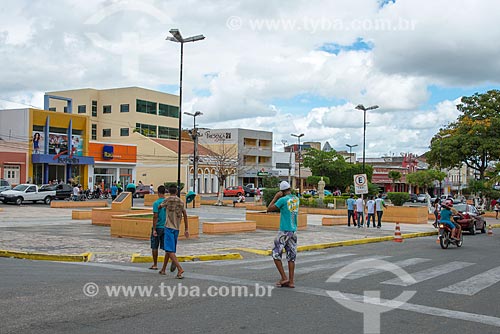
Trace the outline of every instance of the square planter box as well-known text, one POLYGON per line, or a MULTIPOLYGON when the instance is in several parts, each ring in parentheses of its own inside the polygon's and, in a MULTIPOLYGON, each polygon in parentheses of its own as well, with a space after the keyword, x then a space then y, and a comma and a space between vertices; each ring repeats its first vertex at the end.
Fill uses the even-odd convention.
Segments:
MULTIPOLYGON (((246 211, 246 221, 255 221, 257 229, 275 230, 279 230, 280 220, 280 214, 275 212, 271 213, 262 212, 246 211)), ((307 214, 299 212, 298 219, 298 227, 297 225, 298 230, 305 230, 307 227, 307 214)))
MULTIPOLYGON (((153 217, 152 215, 136 214, 130 214, 128 215, 114 215, 111 220, 111 236, 114 237, 130 238, 135 239, 149 240, 151 235, 152 221, 153 217)), ((199 238, 199 216, 188 216, 188 224, 189 226, 190 238, 199 238)), ((179 235, 179 240, 185 239, 184 234, 184 224, 181 224, 179 235)))

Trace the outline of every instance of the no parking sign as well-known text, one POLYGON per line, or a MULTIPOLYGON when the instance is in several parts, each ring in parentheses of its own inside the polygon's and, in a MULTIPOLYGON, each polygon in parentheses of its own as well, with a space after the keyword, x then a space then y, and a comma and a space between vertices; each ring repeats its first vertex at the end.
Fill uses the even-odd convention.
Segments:
POLYGON ((367 194, 368 192, 368 183, 366 174, 356 174, 354 176, 355 194, 367 194))

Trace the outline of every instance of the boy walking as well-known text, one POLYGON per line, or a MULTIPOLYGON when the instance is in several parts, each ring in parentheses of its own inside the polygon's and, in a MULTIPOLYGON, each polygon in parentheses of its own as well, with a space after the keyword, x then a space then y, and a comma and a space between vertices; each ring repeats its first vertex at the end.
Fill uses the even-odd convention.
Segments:
POLYGON ((290 185, 287 181, 282 181, 279 186, 280 190, 274 197, 267 209, 267 212, 276 211, 280 211, 280 229, 274 241, 274 246, 272 252, 273 259, 281 278, 276 284, 278 287, 285 287, 294 288, 294 273, 297 248, 297 235, 296 235, 299 206, 299 198, 291 193, 290 185), (281 261, 283 249, 285 249, 288 263, 289 276, 287 277, 281 261))
POLYGON ((159 207, 165 198, 165 187, 162 185, 158 187, 158 193, 159 199, 154 202, 153 207, 153 223, 151 237, 151 245, 153 261, 153 265, 149 269, 153 270, 157 270, 158 248, 164 249, 164 229, 166 218, 166 209, 159 207))
POLYGON ((382 196, 380 193, 375 201, 375 205, 377 214, 377 228, 381 228, 381 224, 383 212, 383 209, 387 207, 387 206, 382 198, 382 196))
POLYGON ((354 208, 356 201, 354 200, 354 196, 355 195, 351 194, 349 199, 346 201, 348 213, 348 227, 350 226, 351 218, 352 216, 353 223, 355 227, 356 225, 356 221, 354 213, 354 208))
POLYGON ((183 203, 179 197, 177 197, 177 188, 175 185, 168 188, 169 195, 159 206, 159 208, 166 208, 166 224, 164 230, 164 250, 166 252, 162 268, 159 273, 165 276, 165 271, 170 259, 178 270, 176 278, 182 279, 184 271, 178 261, 176 254, 176 249, 181 219, 184 218, 185 232, 185 237, 189 238, 187 214, 183 203))
POLYGON ((377 227, 376 226, 375 219, 375 202, 373 199, 373 197, 369 197, 369 200, 368 200, 366 205, 367 209, 367 226, 369 229, 370 225, 370 220, 374 221, 373 222, 373 228, 377 227))
POLYGON ((358 220, 357 218, 358 228, 359 228, 363 226, 364 220, 364 211, 365 203, 362 197, 359 197, 356 201, 356 208, 357 214, 358 220))

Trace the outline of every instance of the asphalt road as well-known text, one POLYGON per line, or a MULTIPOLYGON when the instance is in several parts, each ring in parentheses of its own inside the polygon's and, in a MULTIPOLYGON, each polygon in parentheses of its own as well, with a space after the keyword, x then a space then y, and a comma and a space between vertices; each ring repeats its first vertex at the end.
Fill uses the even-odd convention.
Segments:
MULTIPOLYGON (((126 264, 78 264, 41 262, 0 258, 0 333, 129 333, 146 332, 191 333, 308 333, 364 333, 377 332, 377 324, 380 318, 380 333, 500 333, 500 265, 499 236, 476 235, 465 237, 464 247, 441 250, 433 237, 407 240, 402 244, 389 242, 300 253, 297 261, 296 288, 271 288, 277 277, 270 258, 251 256, 242 261, 197 263, 185 263, 186 276, 184 280, 175 279, 173 273, 162 277, 144 265, 126 264), (123 286, 151 286, 150 297, 130 296, 125 298, 121 289, 119 297, 108 295, 113 287, 123 286), (408 302, 397 308, 380 308, 380 303, 395 298, 405 291, 416 291, 408 302), (341 291, 345 297, 362 302, 345 308, 331 297, 328 291, 341 291), (231 293, 235 286, 247 287, 247 296, 208 297, 208 295, 231 293), (82 290, 88 282, 95 283, 100 290, 95 297, 87 297, 82 290), (341 268, 347 269, 349 264, 354 266, 351 274, 341 279, 341 268), (378 292, 381 299, 373 298, 362 304, 365 293, 375 297, 378 292), (385 265, 386 271, 368 268, 385 265), (332 276, 338 282, 326 282, 332 276), (403 270, 411 275, 405 276, 403 270)), ((95 293, 95 286, 87 285, 87 293, 95 293)))

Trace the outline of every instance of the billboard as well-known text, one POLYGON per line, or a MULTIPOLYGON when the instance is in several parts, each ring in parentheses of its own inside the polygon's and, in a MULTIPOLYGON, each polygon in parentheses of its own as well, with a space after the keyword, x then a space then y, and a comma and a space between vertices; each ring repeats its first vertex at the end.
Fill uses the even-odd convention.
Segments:
POLYGON ((201 144, 237 144, 238 136, 236 129, 208 130, 210 129, 204 130, 198 130, 199 134, 198 138, 201 144))
MULTIPOLYGON (((82 136, 78 135, 72 135, 72 152, 68 153, 68 137, 66 134, 56 133, 50 132, 48 140, 49 144, 49 151, 46 153, 53 155, 57 155, 62 153, 73 156, 83 156, 83 143, 82 136)), ((44 150, 45 142, 44 133, 40 131, 33 131, 32 143, 33 145, 32 149, 34 154, 43 154, 44 150)))

